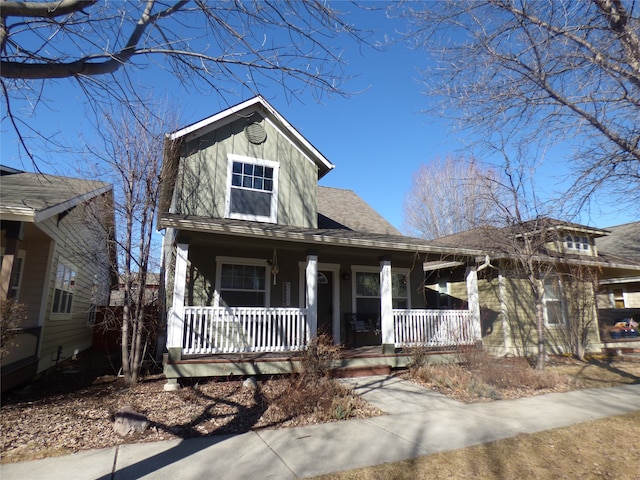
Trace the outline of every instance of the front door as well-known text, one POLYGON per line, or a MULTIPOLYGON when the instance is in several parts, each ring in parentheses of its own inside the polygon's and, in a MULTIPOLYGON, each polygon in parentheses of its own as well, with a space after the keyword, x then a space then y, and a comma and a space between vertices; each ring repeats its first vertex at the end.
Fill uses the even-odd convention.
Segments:
POLYGON ((326 334, 333 338, 334 334, 333 329, 333 272, 329 271, 318 271, 317 295, 318 293, 317 304, 318 334, 326 334))

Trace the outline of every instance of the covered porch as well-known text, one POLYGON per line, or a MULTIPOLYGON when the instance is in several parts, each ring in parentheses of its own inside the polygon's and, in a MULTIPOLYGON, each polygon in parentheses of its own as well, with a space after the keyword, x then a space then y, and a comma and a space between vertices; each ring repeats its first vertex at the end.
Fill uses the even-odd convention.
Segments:
MULTIPOLYGON (((408 300, 398 309, 397 286, 391 255, 379 255, 377 267, 368 267, 368 279, 379 280, 379 297, 363 299, 377 307, 374 314, 358 314, 352 311, 368 303, 357 303, 354 295, 353 302, 341 302, 341 290, 357 290, 356 279, 348 278, 343 264, 319 262, 318 251, 306 250, 304 261, 299 261, 299 306, 241 306, 215 305, 186 305, 189 262, 189 243, 177 243, 175 249, 175 261, 172 306, 168 312, 165 374, 170 382, 182 377, 211 376, 233 372, 237 374, 288 373, 295 369, 296 360, 323 333, 329 332, 333 343, 346 346, 346 351, 360 351, 360 355, 347 357, 344 363, 335 367, 385 365, 395 369, 406 365, 410 348, 421 347, 443 353, 464 345, 472 345, 481 340, 481 333, 476 268, 461 262, 430 262, 413 275, 424 278, 425 271, 441 267, 463 268, 466 287, 465 308, 415 308, 419 300, 408 300), (329 288, 333 293, 328 307, 322 305, 322 288, 329 288), (358 337, 366 333, 369 342, 359 343, 358 337), (332 272, 333 286, 323 284, 332 272), (368 348, 363 356, 362 345, 368 348)), ((283 292, 291 297, 290 286, 284 281, 283 292)), ((271 277, 268 283, 273 286, 277 282, 271 277)))

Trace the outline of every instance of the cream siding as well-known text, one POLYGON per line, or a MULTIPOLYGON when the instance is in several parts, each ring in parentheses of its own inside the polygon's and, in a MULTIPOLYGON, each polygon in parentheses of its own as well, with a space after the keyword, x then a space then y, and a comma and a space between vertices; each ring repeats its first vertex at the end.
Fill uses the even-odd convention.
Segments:
POLYGON ((107 305, 110 279, 110 268, 107 251, 107 237, 104 229, 96 224, 92 208, 100 199, 95 199, 88 204, 82 204, 70 210, 69 214, 61 218, 54 216, 39 224, 39 228, 51 238, 55 245, 50 273, 46 288, 48 292, 45 308, 45 319, 43 327, 38 371, 44 370, 54 365, 56 360, 62 360, 90 347, 92 342, 92 329, 87 322, 93 295, 97 305, 107 305), (72 310, 70 314, 51 314, 57 267, 61 260, 77 272, 73 294, 72 310), (57 355, 61 346, 60 357, 57 355))

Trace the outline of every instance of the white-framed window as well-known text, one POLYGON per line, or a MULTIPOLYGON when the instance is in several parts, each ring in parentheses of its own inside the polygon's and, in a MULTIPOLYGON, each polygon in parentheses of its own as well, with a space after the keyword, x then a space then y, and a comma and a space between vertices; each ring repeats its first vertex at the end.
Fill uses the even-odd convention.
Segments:
POLYGON ((57 314, 67 314, 71 313, 77 272, 73 268, 61 261, 59 261, 56 274, 52 313, 57 314))
POLYGON ((563 295, 562 288, 562 284, 558 278, 549 278, 544 281, 544 293, 543 297, 545 321, 548 326, 560 326, 566 324, 566 306, 563 295))
POLYGON ((228 159, 228 170, 226 206, 226 217, 235 219, 259 221, 273 223, 277 223, 277 200, 279 163, 272 161, 229 154, 228 159))
POLYGON ((217 258, 216 291, 215 306, 240 307, 244 306, 269 307, 269 286, 267 264, 265 259, 250 259, 223 257, 217 258))
MULTIPOLYGON (((14 257, 10 278, 8 294, 8 298, 16 300, 19 300, 20 286, 21 284, 25 258, 25 251, 20 249, 14 257)), ((4 257, 4 247, 0 252, 0 265, 1 267, 4 257)))
POLYGON ((570 235, 565 235, 565 245, 568 250, 579 251, 590 251, 590 242, 588 237, 584 236, 570 235))
MULTIPOLYGON (((370 314, 379 317, 381 302, 380 273, 379 269, 362 267, 354 267, 354 287, 355 311, 358 313, 370 314)), ((408 272, 397 270, 392 270, 392 307, 406 309, 409 305, 409 281, 408 272)))
POLYGON ((613 308, 625 308, 625 291, 621 288, 613 288, 611 292, 611 302, 613 308))

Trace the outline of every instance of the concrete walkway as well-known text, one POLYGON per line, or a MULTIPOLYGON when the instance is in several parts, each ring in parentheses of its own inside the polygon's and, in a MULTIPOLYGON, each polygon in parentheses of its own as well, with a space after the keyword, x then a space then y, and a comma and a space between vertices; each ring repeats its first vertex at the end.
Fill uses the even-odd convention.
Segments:
POLYGON ((125 445, 67 456, 0 466, 0 479, 5 480, 56 479, 74 480, 185 479, 293 479, 391 462, 511 437, 521 433, 532 433, 640 410, 640 385, 549 394, 528 398, 467 405, 393 376, 380 376, 346 380, 368 401, 387 413, 380 417, 277 430, 264 430, 237 435, 125 445))

